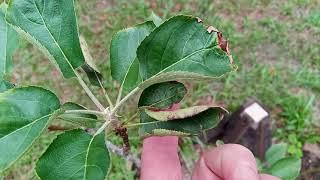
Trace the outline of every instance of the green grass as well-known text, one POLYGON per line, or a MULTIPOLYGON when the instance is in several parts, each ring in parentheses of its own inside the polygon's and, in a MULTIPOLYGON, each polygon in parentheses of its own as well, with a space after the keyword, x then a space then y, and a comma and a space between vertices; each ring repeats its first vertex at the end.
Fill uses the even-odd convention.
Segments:
MULTIPOLYGON (((214 3, 208 0, 155 0, 151 1, 135 0, 128 1, 122 0, 93 0, 89 1, 77 0, 77 12, 80 31, 85 37, 91 49, 90 50, 105 79, 104 85, 115 101, 116 95, 116 90, 120 85, 111 82, 109 63, 109 48, 112 35, 119 30, 144 21, 153 11, 164 18, 183 13, 190 14, 200 17, 205 24, 212 25, 221 30, 229 41, 234 58, 239 67, 238 72, 229 75, 218 81, 207 83, 186 84, 190 87, 184 105, 198 104, 211 102, 224 105, 232 112, 249 97, 256 97, 271 110, 273 123, 275 140, 290 143, 290 153, 301 155, 301 148, 305 142, 316 143, 320 138, 314 135, 320 131, 316 124, 320 125, 319 112, 314 106, 320 104, 320 23, 320 2, 316 0, 271 1, 267 0, 260 1, 256 0, 220 1, 214 3)), ((59 73, 37 49, 23 40, 21 48, 14 57, 15 67, 15 72, 12 79, 16 84, 23 85, 33 84, 48 87, 65 101, 73 101, 90 107, 94 107, 78 84, 76 80, 64 80, 59 73)), ((35 179, 35 175, 32 169, 37 158, 45 148, 41 143, 48 144, 55 136, 51 134, 42 138, 37 146, 32 149, 33 156, 29 154, 8 172, 6 179, 35 179)), ((110 180, 134 179, 135 172, 129 169, 126 161, 114 155, 110 180)), ((134 153, 140 153, 141 141, 137 136, 137 132, 133 129, 130 133, 134 153)), ((189 159, 194 160, 194 154, 190 150, 192 142, 186 139, 183 143, 182 151, 189 159)), ((118 138, 112 138, 115 143, 122 144, 118 138)), ((125 110, 130 111, 130 104, 125 110)))

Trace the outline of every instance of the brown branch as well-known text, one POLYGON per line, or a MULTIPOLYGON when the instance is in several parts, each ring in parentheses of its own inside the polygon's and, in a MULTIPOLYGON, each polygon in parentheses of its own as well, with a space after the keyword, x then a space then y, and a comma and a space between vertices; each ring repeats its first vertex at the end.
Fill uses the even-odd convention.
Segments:
POLYGON ((52 125, 48 127, 48 130, 51 131, 65 131, 70 129, 60 126, 56 125, 52 125))
POLYGON ((124 148, 121 148, 115 145, 111 142, 107 140, 106 139, 105 143, 108 149, 112 152, 120 156, 126 160, 129 161, 133 162, 138 169, 140 169, 141 165, 141 160, 136 156, 132 154, 128 153, 126 155, 125 150, 124 148))

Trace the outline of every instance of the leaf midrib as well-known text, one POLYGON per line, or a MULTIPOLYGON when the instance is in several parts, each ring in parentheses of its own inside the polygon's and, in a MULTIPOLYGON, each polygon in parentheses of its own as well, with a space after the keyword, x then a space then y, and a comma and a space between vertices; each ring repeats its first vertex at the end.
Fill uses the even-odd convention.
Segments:
POLYGON ((87 179, 86 178, 86 176, 87 170, 86 170, 88 158, 91 145, 93 141, 96 136, 93 136, 90 141, 88 145, 88 146, 85 159, 84 169, 84 173, 83 180, 87 179))
POLYGON ((39 118, 26 125, 19 128, 15 130, 4 136, 0 138, 0 140, 18 131, 31 125, 32 125, 41 120, 44 118, 48 117, 52 115, 52 113, 47 115, 46 115, 39 118))
MULTIPOLYGON (((44 19, 43 20, 43 16, 40 12, 40 11, 37 6, 34 0, 31 2, 33 2, 37 10, 37 11, 40 15, 41 19, 44 24, 42 24, 46 27, 45 28, 53 40, 54 42, 57 46, 61 52, 65 59, 68 64, 73 71, 75 75, 76 73, 73 67, 69 61, 69 60, 66 56, 64 52, 61 48, 60 46, 52 34, 47 26, 47 25, 44 19)), ((48 52, 54 57, 49 51, 48 52)))
MULTIPOLYGON (((22 153, 15 158, 14 159, 11 163, 7 164, 1 172, 0 170, 0 173, 6 170, 10 167, 21 157, 22 157, 23 154, 29 149, 36 139, 36 137, 26 148, 22 153)), ((5 137, 28 126, 33 125, 34 123, 39 121, 46 117, 48 117, 54 114, 52 113, 50 114, 49 114, 38 119, 37 119, 31 123, 16 130, 0 138, 0 140, 5 137)), ((44 130, 45 126, 46 128, 50 119, 46 122, 46 124, 42 129, 40 132, 40 133, 44 130)))
POLYGON ((151 78, 143 79, 145 80, 141 83, 140 84, 139 86, 141 86, 143 83, 144 82, 147 80, 154 78, 164 72, 170 68, 183 61, 188 60, 186 59, 197 53, 208 50, 212 50, 217 48, 217 46, 212 46, 214 47, 203 48, 196 51, 188 55, 174 63, 164 69, 160 71, 156 74, 150 77, 151 78))

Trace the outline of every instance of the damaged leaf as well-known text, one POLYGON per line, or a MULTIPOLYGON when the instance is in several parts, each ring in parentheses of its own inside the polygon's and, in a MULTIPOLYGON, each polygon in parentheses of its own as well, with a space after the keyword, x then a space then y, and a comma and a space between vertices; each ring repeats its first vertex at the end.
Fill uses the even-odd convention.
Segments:
POLYGON ((183 120, 186 118, 191 117, 207 110, 213 108, 211 109, 221 110, 219 111, 223 114, 228 112, 223 108, 221 107, 204 106, 204 105, 202 106, 195 106, 183 109, 173 110, 167 110, 157 111, 146 109, 145 111, 147 115, 159 121, 164 121, 180 119, 183 120))
POLYGON ((141 107, 146 107, 154 109, 166 109, 170 108, 173 104, 178 103, 181 101, 187 92, 187 90, 183 83, 173 81, 169 82, 165 82, 152 85, 144 90, 141 95, 139 101, 138 106, 141 107))
POLYGON ((204 131, 215 127, 218 123, 221 117, 221 108, 210 108, 193 116, 182 119, 175 119, 168 121, 159 121, 151 117, 144 111, 141 112, 140 117, 140 123, 144 123, 141 127, 139 131, 140 135, 144 137, 149 136, 156 135, 160 136, 165 135, 173 135, 182 136, 199 135, 204 131))
POLYGON ((219 45, 217 32, 208 33, 206 27, 199 23, 196 17, 180 15, 171 18, 163 23, 153 31, 142 42, 138 48, 137 55, 140 65, 140 70, 144 83, 142 83, 141 88, 146 83, 166 81, 181 79, 208 79, 220 77, 224 74, 234 70, 236 68, 232 63, 229 53, 225 52, 219 45), (162 78, 157 77, 162 75, 162 78))

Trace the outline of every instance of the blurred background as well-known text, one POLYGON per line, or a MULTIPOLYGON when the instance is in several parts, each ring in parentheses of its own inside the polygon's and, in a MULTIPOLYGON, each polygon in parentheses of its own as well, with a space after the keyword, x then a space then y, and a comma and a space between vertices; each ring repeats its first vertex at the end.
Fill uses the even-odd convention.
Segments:
MULTIPOLYGON (((188 94, 184 101, 185 105, 206 104, 212 103, 222 105, 232 112, 245 102, 250 97, 256 97, 270 112, 272 123, 272 142, 277 143, 284 142, 289 144, 288 152, 294 156, 303 157, 310 153, 320 161, 320 22, 320 0, 232 0, 226 1, 218 0, 214 1, 208 0, 107 0, 76 0, 78 21, 80 28, 80 32, 86 39, 93 57, 105 79, 104 85, 111 94, 115 100, 119 84, 111 82, 109 63, 109 51, 110 41, 114 33, 121 29, 143 22, 153 12, 165 19, 177 14, 188 14, 200 17, 206 25, 212 25, 221 31, 228 40, 233 57, 239 67, 237 72, 230 74, 219 80, 208 83, 197 83, 187 84, 189 89, 188 94)), ((65 101, 77 102, 88 107, 94 107, 90 102, 76 80, 64 80, 59 72, 45 57, 37 48, 21 39, 21 47, 14 55, 15 72, 12 78, 13 82, 19 85, 35 85, 48 87, 65 101)), ((9 173, 5 179, 37 179, 33 169, 35 161, 57 134, 52 133, 41 138, 35 147, 31 149, 32 154, 25 156, 9 173)), ((113 165, 109 179, 134 179, 137 173, 132 169, 132 165, 115 155, 113 159, 113 165)), ((197 154, 193 148, 193 138, 184 138, 181 142, 181 152, 188 167, 197 159, 197 154)), ((136 128, 129 131, 133 154, 139 154, 141 146, 141 140, 138 136, 136 128)), ((300 178, 309 179, 316 179, 315 174, 320 173, 320 162, 318 167, 309 167, 305 164, 300 178)), ((111 138, 114 143, 121 144, 121 140, 117 138, 111 138)), ((129 104, 124 111, 133 114, 129 104)))

